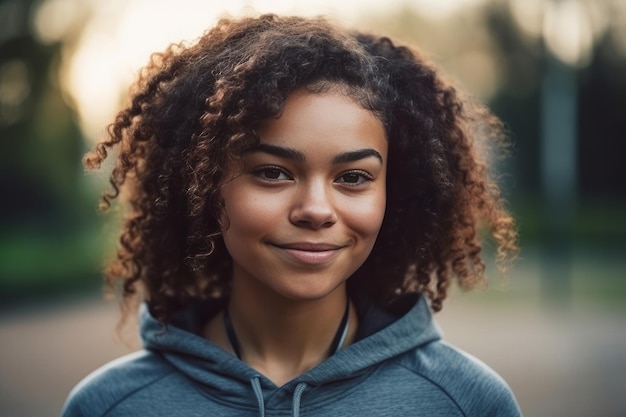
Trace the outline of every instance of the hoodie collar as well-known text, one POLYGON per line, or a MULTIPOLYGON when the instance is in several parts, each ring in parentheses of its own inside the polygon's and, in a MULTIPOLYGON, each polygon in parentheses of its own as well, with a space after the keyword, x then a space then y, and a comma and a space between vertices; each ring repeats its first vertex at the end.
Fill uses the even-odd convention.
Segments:
POLYGON ((356 342, 341 350, 310 370, 278 388, 269 380, 231 354, 201 336, 202 329, 207 320, 220 309, 223 304, 205 302, 194 304, 177 315, 167 327, 153 318, 145 304, 141 307, 140 328, 144 347, 159 354, 176 369, 196 383, 201 390, 211 396, 219 396, 221 401, 233 402, 242 407, 253 407, 280 406, 284 401, 292 402, 293 409, 299 408, 299 403, 305 389, 316 391, 316 401, 323 401, 324 397, 331 397, 337 386, 333 383, 333 389, 324 390, 324 386, 330 383, 364 377, 379 364, 440 338, 440 332, 432 320, 429 306, 424 297, 412 295, 401 298, 394 306, 393 311, 402 310, 407 311, 398 315, 376 307, 364 300, 353 300, 361 318, 356 342), (398 307, 409 305, 408 310, 398 307))

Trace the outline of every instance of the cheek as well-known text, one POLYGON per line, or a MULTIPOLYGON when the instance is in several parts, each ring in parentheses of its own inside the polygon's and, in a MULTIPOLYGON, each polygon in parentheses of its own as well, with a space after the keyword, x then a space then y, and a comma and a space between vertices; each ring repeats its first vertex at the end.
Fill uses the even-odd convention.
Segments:
POLYGON ((277 212, 277 206, 275 202, 271 202, 252 193, 240 192, 226 188, 222 195, 223 195, 225 206, 225 210, 222 215, 222 223, 226 229, 223 231, 225 239, 229 239, 228 235, 236 235, 240 237, 258 235, 272 226, 278 217, 277 212))
POLYGON ((384 217, 386 205, 385 193, 381 193, 359 202, 351 201, 344 211, 343 217, 348 227, 356 232, 364 238, 368 239, 372 239, 372 245, 379 232, 384 217))

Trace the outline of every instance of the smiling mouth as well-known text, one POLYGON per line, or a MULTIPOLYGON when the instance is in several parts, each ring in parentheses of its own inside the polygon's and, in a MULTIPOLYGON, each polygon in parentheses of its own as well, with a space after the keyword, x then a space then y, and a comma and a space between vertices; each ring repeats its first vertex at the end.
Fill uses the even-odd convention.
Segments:
POLYGON ((296 243, 280 244, 273 244, 282 249, 305 251, 318 252, 338 250, 345 246, 325 243, 301 242, 296 243))
POLYGON ((291 260, 297 263, 316 265, 328 263, 336 257, 345 246, 322 243, 298 242, 299 243, 279 244, 272 244, 291 260))

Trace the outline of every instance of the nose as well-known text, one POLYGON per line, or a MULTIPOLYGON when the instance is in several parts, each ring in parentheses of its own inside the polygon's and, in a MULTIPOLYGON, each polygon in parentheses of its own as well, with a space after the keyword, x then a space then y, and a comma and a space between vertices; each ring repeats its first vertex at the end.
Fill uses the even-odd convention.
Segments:
POLYGON ((312 229, 319 229, 331 226, 337 222, 337 214, 332 199, 332 190, 329 190, 322 180, 302 183, 294 197, 294 201, 290 212, 289 219, 291 223, 299 227, 304 227, 312 229))

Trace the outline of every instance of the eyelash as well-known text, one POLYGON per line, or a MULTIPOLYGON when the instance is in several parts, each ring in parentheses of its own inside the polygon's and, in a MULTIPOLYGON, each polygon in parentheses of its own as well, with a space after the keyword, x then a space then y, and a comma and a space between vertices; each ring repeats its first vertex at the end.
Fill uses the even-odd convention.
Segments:
POLYGON ((254 170, 252 174, 262 180, 270 182, 282 181, 286 179, 290 180, 294 178, 284 169, 280 167, 276 166, 265 166, 254 170), (272 171, 279 174, 277 175, 283 175, 288 178, 269 178, 263 174, 269 173, 267 172, 272 171))
MULTIPOLYGON (((352 170, 341 173, 334 181, 344 186, 351 187, 358 187, 373 181, 373 176, 366 171, 358 170, 352 170), (345 182, 345 176, 356 176, 357 182, 345 182), (343 177, 344 181, 340 181, 343 177)), ((293 178, 287 170, 278 166, 265 166, 256 169, 251 173, 256 177, 263 181, 270 182, 276 182, 288 180, 292 180, 293 178), (270 172, 277 174, 277 178, 268 177, 267 174, 270 172), (280 178, 281 175, 287 178, 280 178)))
POLYGON ((373 181, 373 176, 368 173, 364 171, 358 170, 351 170, 353 171, 348 171, 341 174, 341 175, 336 178, 339 179, 346 176, 351 175, 357 176, 358 178, 356 183, 348 182, 343 182, 340 184, 352 187, 356 187, 361 186, 372 181, 373 181))

